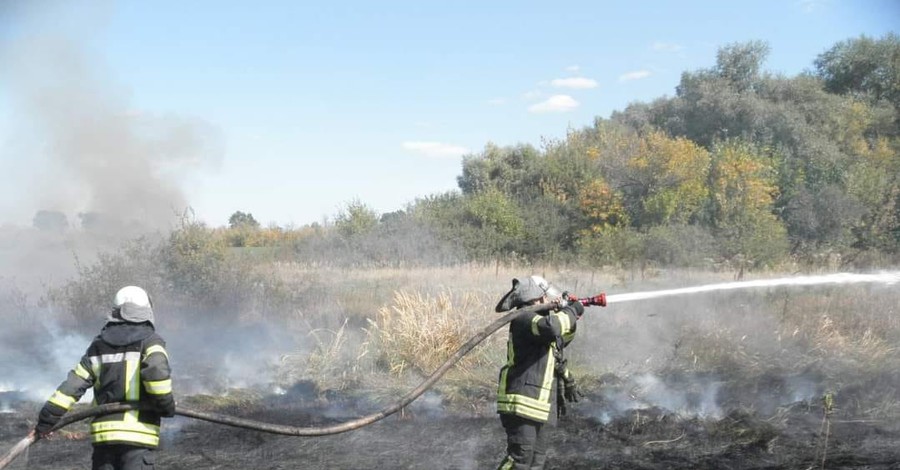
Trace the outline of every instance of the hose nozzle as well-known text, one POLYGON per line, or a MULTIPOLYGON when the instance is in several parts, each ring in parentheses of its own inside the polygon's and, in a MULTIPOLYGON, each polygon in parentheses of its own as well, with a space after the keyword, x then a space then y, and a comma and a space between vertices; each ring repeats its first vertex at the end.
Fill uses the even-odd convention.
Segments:
POLYGON ((580 302, 585 306, 596 306, 607 307, 606 293, 601 293, 591 297, 576 299, 580 302))

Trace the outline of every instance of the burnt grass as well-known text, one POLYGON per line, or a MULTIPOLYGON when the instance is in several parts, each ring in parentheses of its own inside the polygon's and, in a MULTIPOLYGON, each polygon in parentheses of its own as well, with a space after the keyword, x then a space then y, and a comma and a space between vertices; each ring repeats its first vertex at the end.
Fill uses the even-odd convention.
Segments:
MULTIPOLYGON (((766 413, 734 409, 719 417, 684 416, 659 407, 626 410, 609 419, 601 419, 606 405, 601 394, 587 394, 550 432, 550 469, 900 469, 900 420, 855 418, 844 411, 842 404, 859 398, 845 394, 837 397, 832 412, 826 415, 824 403, 817 400, 792 403, 766 413)), ((306 438, 272 435, 177 417, 165 422, 157 468, 178 469, 424 469, 494 469, 504 454, 505 436, 496 415, 484 412, 459 413, 416 402, 406 411, 355 431, 330 436, 306 438)), ((300 426, 322 426, 346 421, 377 409, 374 403, 340 398, 308 400, 289 395, 215 408, 219 411, 262 421, 300 426)), ((78 423, 57 434, 53 439, 38 443, 8 468, 59 469, 90 469, 90 447, 84 423, 78 423)), ((35 416, 36 404, 20 404, 14 413, 0 414, 0 444, 4 453, 28 432, 35 416)))

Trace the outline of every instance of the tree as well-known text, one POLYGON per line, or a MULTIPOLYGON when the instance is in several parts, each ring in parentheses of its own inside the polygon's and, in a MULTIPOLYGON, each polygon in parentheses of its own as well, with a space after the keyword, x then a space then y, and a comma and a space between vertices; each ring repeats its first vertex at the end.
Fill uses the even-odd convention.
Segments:
POLYGON ((537 149, 529 145, 520 145, 509 147, 499 147, 493 144, 488 144, 480 155, 471 155, 464 157, 463 162, 462 174, 457 179, 458 185, 465 196, 496 188, 508 195, 518 198, 526 197, 539 193, 540 172, 536 169, 540 154, 537 149))
POLYGON ((335 227, 343 239, 348 240, 358 236, 366 234, 373 230, 379 224, 379 216, 376 211, 360 201, 359 199, 354 199, 346 204, 345 208, 335 217, 335 227))
POLYGON ((587 233, 599 233, 609 228, 629 226, 630 219, 624 207, 621 194, 615 191, 602 179, 596 179, 583 186, 579 198, 579 206, 583 214, 587 218, 588 224, 587 233))
POLYGON ((228 218, 229 227, 233 229, 242 228, 250 228, 255 229, 259 227, 260 225, 253 216, 252 213, 245 213, 241 211, 236 211, 228 218))
POLYGON ((652 131, 642 138, 637 152, 629 162, 630 184, 626 192, 630 197, 640 199, 635 205, 640 207, 640 213, 634 215, 634 224, 639 227, 673 223, 683 224, 693 221, 707 197, 706 181, 710 162, 709 152, 685 138, 670 138, 660 131, 652 131))
POLYGON ((900 112, 900 36, 892 32, 879 39, 874 39, 864 36, 838 43, 815 60, 816 73, 824 81, 826 89, 833 93, 844 94, 848 93, 863 97, 872 101, 887 100, 900 112))
POLYGON ((224 278, 227 274, 224 268, 226 257, 226 247, 223 239, 214 235, 202 222, 196 221, 191 213, 182 217, 181 226, 169 234, 168 240, 162 250, 162 257, 166 279, 174 291, 194 299, 198 304, 219 305, 227 301, 220 296, 224 278))
POLYGON ((778 191, 774 183, 774 170, 766 157, 756 152, 751 145, 738 141, 730 141, 716 146, 712 153, 712 162, 709 179, 710 196, 707 217, 720 246, 720 254, 728 262, 737 263, 736 267, 742 273, 744 269, 768 264, 777 260, 786 252, 786 229, 773 213, 774 199, 778 191))
POLYGON ((466 213, 471 224, 479 229, 481 234, 479 251, 489 257, 494 257, 502 253, 517 250, 521 242, 524 231, 523 219, 516 204, 498 189, 494 188, 469 197, 466 201, 466 213))
POLYGON ((38 210, 33 218, 33 226, 38 229, 43 231, 62 232, 68 227, 68 220, 66 215, 60 211, 46 210, 38 210))
POLYGON ((762 41, 749 41, 749 42, 729 44, 719 49, 717 53, 717 61, 714 71, 715 75, 724 80, 739 93, 754 89, 760 79, 760 70, 770 51, 768 44, 762 41))

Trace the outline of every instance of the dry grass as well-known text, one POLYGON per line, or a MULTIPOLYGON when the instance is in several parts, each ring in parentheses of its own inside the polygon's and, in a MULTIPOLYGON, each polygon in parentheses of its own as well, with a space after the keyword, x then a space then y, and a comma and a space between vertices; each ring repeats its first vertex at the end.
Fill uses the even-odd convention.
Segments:
POLYGON ((286 387, 302 380, 314 382, 320 391, 335 390, 342 391, 357 385, 368 371, 365 367, 365 359, 369 352, 369 343, 365 341, 355 344, 350 339, 346 321, 337 330, 317 329, 310 331, 309 335, 315 342, 312 351, 291 353, 282 355, 278 372, 279 382, 286 387))
MULTIPOLYGON (((369 336, 378 347, 378 364, 383 365, 391 374, 402 375, 410 370, 425 377, 435 370, 454 352, 472 336, 492 319, 484 313, 490 311, 489 300, 483 296, 472 293, 454 296, 449 290, 433 296, 416 292, 397 291, 391 304, 379 309, 377 318, 370 321, 369 336)), ((502 345, 505 340, 500 335, 494 335, 459 362, 450 377, 471 376, 473 371, 497 364, 492 357, 502 355, 502 345)))
MULTIPOLYGON (((819 385, 837 391, 890 369, 900 358, 900 325, 896 290, 866 286, 824 287, 751 291, 610 305, 608 309, 592 310, 582 322, 570 359, 576 373, 601 374, 612 371, 617 374, 654 373, 716 374, 723 380, 749 380, 774 370, 789 376, 815 368, 831 381, 819 385)), ((303 331, 314 331, 311 350, 291 356, 288 376, 314 380, 324 388, 372 387, 405 390, 436 369, 444 360, 494 316, 493 305, 507 288, 512 277, 538 273, 562 288, 586 295, 602 291, 613 294, 732 281, 725 273, 652 271, 654 277, 640 278, 640 273, 579 271, 476 265, 442 268, 326 270, 281 263, 273 273, 289 286, 297 282, 301 306, 304 296, 330 299, 316 316, 299 310, 295 315, 307 325, 303 331)), ((444 396, 488 395, 495 386, 496 374, 505 357, 506 332, 499 332, 461 362, 437 386, 444 396)), ((852 407, 866 414, 884 416, 900 409, 897 401, 874 396, 852 407)), ((789 277, 773 273, 762 277, 789 277)))

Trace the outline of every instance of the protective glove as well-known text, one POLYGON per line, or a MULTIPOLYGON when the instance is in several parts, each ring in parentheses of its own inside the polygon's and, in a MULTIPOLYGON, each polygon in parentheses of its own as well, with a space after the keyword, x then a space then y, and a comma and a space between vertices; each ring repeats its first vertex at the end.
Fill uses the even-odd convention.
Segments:
POLYGON ((39 439, 43 439, 48 437, 54 425, 40 420, 33 430, 34 435, 39 439))
POLYGON ((557 391, 557 398, 556 402, 557 406, 557 418, 561 418, 567 414, 567 407, 562 387, 559 387, 557 391))
POLYGON ((580 319, 584 313, 585 310, 583 304, 577 300, 573 301, 570 305, 574 310, 576 317, 576 319, 580 319))
POLYGON ((571 402, 576 403, 585 396, 578 388, 575 379, 570 377, 571 378, 564 379, 563 394, 564 398, 566 402, 571 402))
POLYGON ((571 305, 576 315, 576 318, 580 319, 584 312, 584 307, 581 302, 579 302, 577 297, 565 290, 561 296, 559 303, 559 308, 561 309, 571 305))
POLYGON ((46 438, 50 433, 52 429, 59 421, 63 414, 55 414, 52 410, 52 405, 45 405, 38 414, 38 421, 34 429, 35 434, 40 438, 46 438))

